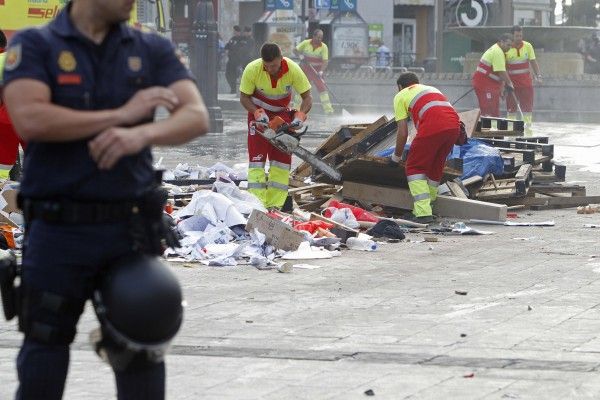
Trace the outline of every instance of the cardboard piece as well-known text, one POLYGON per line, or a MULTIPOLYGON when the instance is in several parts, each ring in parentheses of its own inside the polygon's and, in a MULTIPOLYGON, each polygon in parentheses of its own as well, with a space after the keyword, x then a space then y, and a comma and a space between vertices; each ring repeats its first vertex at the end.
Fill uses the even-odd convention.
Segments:
POLYGON ((283 222, 272 218, 266 214, 258 210, 254 209, 249 218, 246 227, 246 231, 250 232, 255 228, 261 233, 266 236, 266 242, 278 249, 286 251, 296 251, 301 243, 304 241, 304 235, 283 222))
POLYGON ((0 204, 4 205, 0 211, 0 224, 6 224, 12 227, 17 227, 17 225, 11 220, 7 217, 13 212, 20 213, 20 211, 17 205, 17 197, 18 191, 14 189, 3 189, 6 184, 7 183, 0 184, 0 188, 2 199, 0 199, 0 204))

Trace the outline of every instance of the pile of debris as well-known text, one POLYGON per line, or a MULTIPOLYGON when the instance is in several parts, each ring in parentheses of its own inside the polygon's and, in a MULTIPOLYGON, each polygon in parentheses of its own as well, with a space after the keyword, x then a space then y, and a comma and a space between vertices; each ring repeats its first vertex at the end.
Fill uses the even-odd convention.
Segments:
MULTIPOLYGON (((585 186, 564 184, 566 173, 566 166, 554 161, 554 147, 546 136, 524 137, 523 122, 508 119, 479 117, 479 109, 460 113, 461 120, 465 123, 470 146, 481 146, 496 154, 500 167, 478 175, 463 175, 463 159, 459 157, 448 159, 439 197, 434 206, 434 214, 444 217, 498 221, 505 221, 509 209, 524 208, 537 209, 584 206, 594 203, 600 203, 600 196, 586 196, 585 186)), ((402 161, 399 166, 390 163, 388 158, 395 144, 397 123, 382 117, 371 124, 361 126, 351 125, 341 127, 320 145, 315 153, 341 173, 343 182, 333 182, 304 162, 294 170, 292 184, 297 187, 291 190, 298 205, 311 211, 327 202, 332 192, 340 199, 356 201, 365 208, 380 206, 410 211, 412 204, 412 198, 409 192, 402 161), (306 182, 319 182, 311 185, 306 182)), ((452 154, 457 156, 465 152, 463 147, 456 146, 452 154)), ((479 160, 475 160, 477 167, 481 166, 479 160)), ((410 134, 415 135, 414 126, 410 134)))

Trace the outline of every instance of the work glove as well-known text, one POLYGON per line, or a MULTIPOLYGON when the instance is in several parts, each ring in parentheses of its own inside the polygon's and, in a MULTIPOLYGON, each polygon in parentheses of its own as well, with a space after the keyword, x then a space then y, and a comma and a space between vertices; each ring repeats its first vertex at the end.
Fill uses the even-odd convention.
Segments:
POLYGON ((269 121, 269 118, 267 114, 264 109, 260 108, 258 108, 254 113, 254 118, 256 122, 257 123, 263 125, 268 125, 269 121))
POLYGON ((398 166, 399 162, 401 161, 401 157, 398 156, 394 153, 393 152, 390 158, 390 164, 395 165, 393 166, 398 166))
POLYGON ((295 129, 302 127, 303 124, 307 117, 306 114, 300 111, 296 111, 295 115, 294 113, 294 118, 289 126, 295 129))
POLYGON ((320 78, 324 78, 323 77, 324 72, 323 71, 319 71, 318 74, 320 78))

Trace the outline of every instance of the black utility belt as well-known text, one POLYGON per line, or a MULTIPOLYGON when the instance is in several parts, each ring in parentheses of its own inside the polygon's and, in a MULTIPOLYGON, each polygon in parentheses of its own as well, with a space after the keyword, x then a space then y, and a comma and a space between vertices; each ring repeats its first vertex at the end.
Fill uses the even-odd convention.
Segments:
POLYGON ((51 223, 72 224, 86 224, 127 222, 132 215, 139 213, 138 201, 126 201, 118 203, 86 202, 79 202, 68 200, 39 200, 19 198, 19 206, 23 212, 26 223, 35 220, 40 220, 51 223))

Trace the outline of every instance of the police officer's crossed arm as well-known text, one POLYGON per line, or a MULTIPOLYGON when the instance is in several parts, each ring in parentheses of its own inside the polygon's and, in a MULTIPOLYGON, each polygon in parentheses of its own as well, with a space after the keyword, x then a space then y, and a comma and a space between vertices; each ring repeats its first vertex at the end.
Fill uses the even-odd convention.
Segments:
POLYGON ((164 120, 131 127, 112 127, 105 130, 89 142, 90 153, 100 169, 109 169, 123 156, 137 153, 147 146, 156 145, 176 145, 185 143, 196 137, 206 134, 209 128, 209 117, 207 109, 199 92, 194 82, 190 80, 180 80, 170 85, 168 89, 172 92, 177 101, 172 109, 171 116, 164 120))
POLYGON ((91 111, 80 111, 52 104, 50 87, 44 82, 28 78, 14 80, 6 86, 4 94, 9 112, 18 133, 26 141, 70 141, 88 138, 98 132, 113 126, 122 126, 135 124, 151 115, 157 106, 163 106, 169 110, 174 110, 179 103, 178 98, 172 90, 166 88, 154 87, 139 91, 121 108, 111 110, 91 111))

